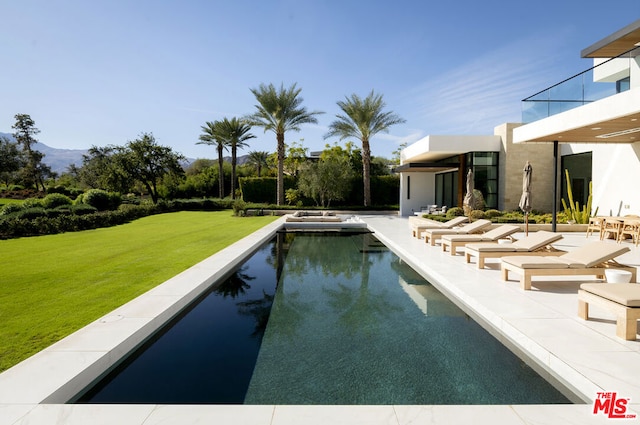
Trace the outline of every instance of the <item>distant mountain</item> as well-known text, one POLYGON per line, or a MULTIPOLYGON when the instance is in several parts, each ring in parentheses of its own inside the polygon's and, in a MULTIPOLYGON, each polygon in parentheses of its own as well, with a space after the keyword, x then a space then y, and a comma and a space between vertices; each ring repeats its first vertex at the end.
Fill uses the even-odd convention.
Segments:
MULTIPOLYGON (((65 172, 70 165, 74 164, 78 166, 82 166, 82 156, 88 152, 88 150, 74 149, 59 149, 50 147, 43 143, 39 142, 33 145, 33 149, 41 152, 45 155, 42 162, 50 167, 53 172, 60 173, 65 172)), ((14 142, 16 141, 12 134, 0 132, 0 137, 5 137, 14 142)))
MULTIPOLYGON (((82 165, 83 155, 87 154, 89 150, 77 149, 63 149, 53 148, 43 143, 39 142, 32 147, 44 154, 43 163, 51 167, 52 171, 60 174, 67 171, 67 169, 72 163, 79 167, 82 165)), ((248 160, 248 155, 237 156, 237 165, 244 165, 248 160)), ((0 132, 0 137, 5 137, 14 142, 16 141, 12 134, 0 132)), ((186 167, 196 160, 192 158, 187 158, 182 165, 186 167)), ((223 158, 227 162, 231 163, 231 157, 227 156, 223 158)), ((217 158, 213 159, 217 162, 217 158)))

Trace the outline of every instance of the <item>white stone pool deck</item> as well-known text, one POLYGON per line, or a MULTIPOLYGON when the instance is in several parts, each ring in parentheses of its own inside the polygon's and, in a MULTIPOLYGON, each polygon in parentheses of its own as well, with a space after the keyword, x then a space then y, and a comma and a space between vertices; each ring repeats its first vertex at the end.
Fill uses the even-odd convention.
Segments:
MULTIPOLYGON (((461 424, 480 423, 503 424, 591 424, 625 422, 640 422, 640 418, 630 419, 608 419, 603 414, 593 415, 593 401, 598 391, 617 392, 619 398, 630 398, 631 408, 626 413, 640 412, 640 341, 625 341, 615 337, 615 319, 609 312, 591 307, 592 320, 584 321, 577 316, 577 287, 582 280, 534 279, 532 291, 523 291, 515 280, 504 283, 500 278, 499 263, 489 260, 484 270, 478 270, 475 264, 466 264, 462 255, 453 256, 412 237, 406 218, 377 215, 360 215, 377 237, 426 277, 506 345, 529 358, 533 367, 550 380, 556 380, 578 393, 584 404, 564 405, 400 406, 339 406, 105 405, 75 405, 62 403, 86 385, 96 373, 111 364, 215 280, 236 266, 238 258, 266 240, 283 223, 281 219, 204 261, 0 375, 0 425, 11 424, 198 424, 202 423, 283 425, 298 424, 461 424)), ((564 239, 555 245, 568 251, 598 237, 587 239, 584 233, 564 233, 564 239)), ((640 249, 627 242, 622 242, 632 250, 619 258, 620 262, 638 267, 640 263, 640 249)))

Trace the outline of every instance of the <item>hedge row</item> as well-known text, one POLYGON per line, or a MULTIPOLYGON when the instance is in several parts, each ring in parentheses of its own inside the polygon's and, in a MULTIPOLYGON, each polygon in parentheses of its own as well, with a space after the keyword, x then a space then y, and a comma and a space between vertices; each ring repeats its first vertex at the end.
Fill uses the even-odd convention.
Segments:
MULTIPOLYGON (((239 185, 242 192, 243 201, 255 203, 276 203, 277 181, 275 177, 265 177, 259 178, 253 177, 239 178, 239 185)), ((387 176, 372 176, 370 180, 372 201, 372 205, 397 205, 399 202, 399 178, 395 175, 389 175, 387 176)), ((351 183, 351 188, 345 201, 335 201, 331 204, 337 206, 344 205, 363 205, 363 183, 361 177, 355 177, 351 183)), ((295 178, 291 176, 285 176, 284 183, 285 192, 288 189, 295 189, 297 185, 295 178)))
POLYGON ((233 201, 227 200, 220 200, 203 199, 199 200, 177 200, 165 202, 160 201, 157 205, 149 204, 136 205, 130 204, 123 204, 115 211, 97 211, 94 207, 75 205, 70 208, 82 209, 91 208, 91 212, 83 214, 72 213, 71 209, 64 211, 60 209, 47 210, 36 207, 24 211, 31 211, 25 215, 18 213, 0 216, 0 239, 7 239, 19 237, 52 234, 93 229, 123 224, 142 217, 158 213, 185 210, 203 210, 208 211, 228 209, 232 208, 233 201))

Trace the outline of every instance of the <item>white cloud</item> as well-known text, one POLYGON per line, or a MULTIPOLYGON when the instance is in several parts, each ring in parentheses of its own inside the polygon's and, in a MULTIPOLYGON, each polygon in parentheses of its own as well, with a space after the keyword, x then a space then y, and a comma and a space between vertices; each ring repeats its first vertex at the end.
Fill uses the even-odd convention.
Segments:
POLYGON ((558 48, 558 43, 550 38, 537 36, 516 41, 472 60, 442 75, 436 76, 413 90, 414 115, 412 122, 417 123, 425 128, 427 134, 486 134, 492 132, 494 127, 505 122, 519 122, 521 118, 521 100, 526 97, 553 84, 549 81, 550 75, 558 81, 566 78, 561 74, 561 58, 567 55, 558 48))

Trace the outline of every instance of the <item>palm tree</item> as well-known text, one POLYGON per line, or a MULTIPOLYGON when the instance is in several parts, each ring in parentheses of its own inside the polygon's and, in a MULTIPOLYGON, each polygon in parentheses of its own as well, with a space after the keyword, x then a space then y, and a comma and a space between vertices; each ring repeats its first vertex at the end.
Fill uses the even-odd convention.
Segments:
POLYGON ((258 177, 261 177, 261 172, 263 167, 268 167, 268 159, 269 153, 265 151, 251 151, 248 155, 248 163, 256 168, 257 173, 258 177))
POLYGON ((223 150, 227 149, 228 142, 220 133, 220 128, 221 122, 217 121, 213 122, 207 121, 205 126, 201 126, 203 133, 199 136, 200 142, 196 142, 199 144, 215 145, 217 149, 219 170, 219 197, 224 199, 224 174, 223 165, 224 161, 223 156, 223 150))
POLYGON ((278 91, 273 84, 266 85, 262 84, 256 89, 251 89, 258 102, 256 112, 248 117, 249 123, 255 126, 263 127, 265 131, 271 131, 276 134, 277 146, 277 205, 284 205, 284 186, 283 173, 285 150, 285 132, 289 130, 300 131, 300 124, 317 123, 316 115, 324 113, 319 111, 309 112, 305 108, 300 106, 303 100, 299 95, 301 91, 295 84, 285 90, 283 83, 278 91))
POLYGON ((366 98, 362 99, 354 93, 344 101, 336 102, 344 113, 336 116, 337 120, 330 124, 329 131, 324 137, 325 139, 335 136, 339 136, 341 140, 352 137, 362 141, 362 152, 364 195, 364 206, 371 206, 370 185, 370 165, 371 161, 370 138, 380 132, 388 132, 389 127, 395 124, 404 123, 404 120, 392 112, 382 112, 385 105, 382 95, 376 95, 373 90, 366 98))
POLYGON ((230 119, 225 117, 220 123, 219 128, 221 137, 226 140, 231 149, 232 156, 231 193, 232 199, 235 199, 236 166, 237 158, 237 149, 248 146, 246 140, 257 137, 250 133, 251 127, 246 120, 242 120, 235 117, 230 119))

